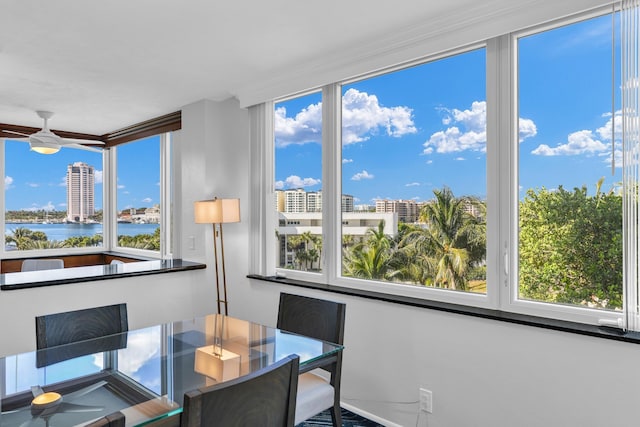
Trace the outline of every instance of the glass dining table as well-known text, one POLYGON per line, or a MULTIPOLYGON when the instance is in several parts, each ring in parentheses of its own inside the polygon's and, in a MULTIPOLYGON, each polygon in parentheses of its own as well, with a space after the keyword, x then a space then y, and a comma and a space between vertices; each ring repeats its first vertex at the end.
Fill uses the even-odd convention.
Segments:
POLYGON ((342 346, 290 333, 259 324, 227 316, 213 314, 203 317, 157 325, 124 333, 52 348, 0 358, 0 427, 26 427, 85 426, 104 416, 120 412, 125 415, 125 426, 158 425, 179 425, 184 392, 237 378, 268 366, 293 353, 300 355, 300 371, 304 372, 336 361, 342 346))

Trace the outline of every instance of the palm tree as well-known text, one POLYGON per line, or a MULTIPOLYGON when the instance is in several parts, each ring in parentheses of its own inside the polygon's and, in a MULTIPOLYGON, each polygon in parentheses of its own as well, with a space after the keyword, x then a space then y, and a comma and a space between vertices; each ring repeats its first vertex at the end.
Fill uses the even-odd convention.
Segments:
POLYGON ((360 244, 355 247, 347 251, 344 260, 344 275, 354 277, 369 279, 389 279, 393 277, 390 264, 390 257, 388 251, 381 247, 369 246, 365 244, 360 244))
POLYGON ((365 241, 345 250, 343 271, 345 276, 347 276, 370 279, 378 279, 391 280, 400 273, 394 266, 394 256, 396 252, 396 246, 392 244, 392 239, 384 233, 385 222, 381 220, 376 228, 367 229, 365 241))
POLYGON ((14 244, 18 250, 26 250, 31 249, 33 242, 42 241, 47 241, 47 236, 42 232, 35 232, 25 227, 19 227, 11 231, 11 234, 5 236, 5 244, 14 244))
POLYGON ((391 238, 384 233, 385 221, 381 220, 378 224, 377 228, 369 228, 365 234, 366 238, 366 244, 372 247, 379 247, 384 249, 388 249, 391 245, 391 238))
POLYGON ((409 232, 402 241, 403 250, 414 255, 421 268, 414 268, 413 277, 422 277, 421 283, 425 285, 429 281, 424 273, 429 271, 432 275, 433 286, 454 289, 465 290, 467 286, 465 275, 474 264, 484 259, 484 248, 486 244, 484 216, 480 215, 470 215, 464 208, 469 205, 485 206, 474 198, 456 198, 447 186, 441 190, 434 190, 435 199, 424 206, 420 216, 426 227, 409 232))

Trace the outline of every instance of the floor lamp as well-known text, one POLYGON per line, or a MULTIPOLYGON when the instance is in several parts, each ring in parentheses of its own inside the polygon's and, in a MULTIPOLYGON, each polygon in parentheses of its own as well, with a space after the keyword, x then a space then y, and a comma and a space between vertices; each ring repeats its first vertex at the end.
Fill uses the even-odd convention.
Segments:
POLYGON ((211 200, 196 201, 194 205, 195 223, 213 224, 213 236, 214 258, 217 298, 217 307, 218 313, 222 313, 221 307, 221 303, 224 303, 224 314, 228 316, 228 303, 224 254, 223 233, 223 229, 222 224, 227 223, 240 222, 240 204, 239 199, 223 199, 215 198, 211 200), (218 254, 218 237, 220 241, 220 257, 218 254), (223 295, 221 295, 220 281, 222 281, 223 291, 223 295), (220 270, 222 274, 222 280, 220 280, 220 270))

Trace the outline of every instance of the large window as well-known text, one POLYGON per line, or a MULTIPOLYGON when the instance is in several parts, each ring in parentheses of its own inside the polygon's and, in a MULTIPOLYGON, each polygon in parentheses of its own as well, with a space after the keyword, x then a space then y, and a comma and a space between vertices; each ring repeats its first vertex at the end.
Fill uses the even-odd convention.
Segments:
POLYGON ((43 155, 30 150, 29 142, 6 140, 4 145, 5 161, 4 193, 5 197, 5 251, 40 250, 61 248, 96 247, 103 246, 102 232, 103 196, 103 155, 99 153, 70 148, 64 148, 54 155, 43 155))
POLYGON ((343 276, 482 293, 486 293, 486 78, 485 49, 481 48, 342 86, 342 272, 343 276))
POLYGON ((518 176, 518 299, 620 311, 623 305, 622 203, 620 87, 619 72, 614 74, 612 58, 617 71, 621 70, 612 41, 612 18, 610 14, 517 37, 518 78, 517 96, 521 128, 529 132, 519 137, 518 176))
POLYGON ((321 94, 315 93, 280 102, 275 105, 274 121, 275 139, 275 197, 274 204, 277 212, 276 243, 276 266, 283 269, 310 272, 321 272, 322 242, 322 205, 323 201, 322 180, 322 109, 321 94))
POLYGON ((140 255, 171 257, 170 228, 171 170, 170 132, 118 145, 98 152, 66 147, 54 154, 45 155, 30 151, 28 143, 8 139, 3 142, 4 154, 4 218, 5 244, 2 252, 7 258, 24 256, 23 251, 41 255, 116 249, 140 255))
MULTIPOLYGON (((284 183, 290 175, 301 195, 311 192, 300 183, 322 181, 323 195, 322 228, 315 233, 322 246, 323 269, 305 278, 321 283, 594 324, 618 325, 623 320, 623 242, 629 231, 623 227, 620 78, 620 64, 617 15, 609 8, 491 39, 482 46, 472 46, 353 80, 324 85, 321 94, 310 99, 300 98, 276 103, 272 111, 255 109, 253 114, 275 115, 275 181, 284 183), (305 134, 296 144, 297 155, 281 155, 293 142, 279 137, 305 134), (319 143, 319 105, 322 104, 322 147, 319 143), (313 167, 304 158, 313 147, 313 167)), ((276 260, 276 274, 287 274, 286 268, 306 269, 315 264, 296 261, 292 248, 281 244, 274 251, 265 235, 263 254, 276 260)), ((254 262, 255 273, 272 274, 266 263, 254 262)), ((269 140, 271 126, 265 126, 264 136, 253 136, 256 144, 269 140)), ((260 194, 265 207, 274 205, 272 193, 268 198, 260 194)), ((268 176, 271 156, 262 154, 268 176)))
POLYGON ((160 174, 161 164, 161 139, 159 135, 120 145, 115 148, 116 157, 117 239, 117 246, 121 247, 155 251, 160 251, 160 232, 161 194, 160 174))

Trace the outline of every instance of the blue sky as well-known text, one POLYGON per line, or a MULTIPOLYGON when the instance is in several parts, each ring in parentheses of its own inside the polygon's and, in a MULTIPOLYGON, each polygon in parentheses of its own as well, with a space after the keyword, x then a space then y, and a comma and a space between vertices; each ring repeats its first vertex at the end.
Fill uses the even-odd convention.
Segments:
MULTIPOLYGON (((67 166, 75 162, 85 162, 95 168, 95 209, 102 209, 102 196, 103 192, 102 175, 103 170, 101 154, 72 148, 62 148, 58 153, 51 155, 42 155, 29 150, 29 144, 25 142, 6 140, 5 147, 5 190, 6 210, 49 210, 66 211, 66 176, 67 166)), ((117 205, 120 210, 130 207, 148 207, 159 203, 160 190, 159 185, 159 137, 156 136, 132 143, 119 146, 117 205)))
MULTIPOLYGON (((356 204, 372 204, 378 198, 427 200, 432 197, 434 189, 447 185, 458 195, 486 196, 486 124, 485 49, 478 50, 343 86, 342 193, 354 195, 356 204)), ((604 190, 621 181, 619 145, 616 146, 616 177, 611 174, 611 16, 606 16, 521 39, 519 43, 519 86, 520 184, 521 197, 527 188, 587 187, 592 194, 598 179, 605 177, 604 190)), ((317 93, 276 104, 276 188, 304 188, 309 191, 322 188, 321 163, 321 95, 317 93)), ((616 115, 616 141, 619 135, 620 123, 616 115)))

